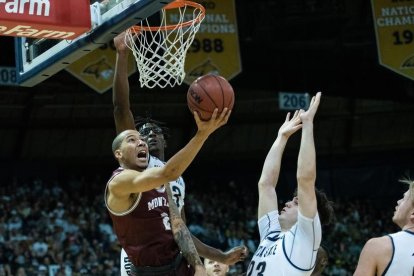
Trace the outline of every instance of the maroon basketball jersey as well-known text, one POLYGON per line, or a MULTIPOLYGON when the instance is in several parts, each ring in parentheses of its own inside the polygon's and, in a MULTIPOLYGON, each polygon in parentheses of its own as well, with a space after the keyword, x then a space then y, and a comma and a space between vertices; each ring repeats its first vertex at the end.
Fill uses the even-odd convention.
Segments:
MULTIPOLYGON (((133 265, 138 266, 162 266, 171 263, 179 252, 179 248, 175 242, 171 229, 169 215, 168 199, 165 191, 165 187, 144 192, 138 195, 132 207, 128 210, 122 213, 117 213, 110 210, 107 204, 108 188, 108 183, 105 192, 105 201, 113 223, 114 230, 120 243, 126 252, 133 265)), ((113 172, 111 179, 121 172, 124 168, 119 168, 113 172)))

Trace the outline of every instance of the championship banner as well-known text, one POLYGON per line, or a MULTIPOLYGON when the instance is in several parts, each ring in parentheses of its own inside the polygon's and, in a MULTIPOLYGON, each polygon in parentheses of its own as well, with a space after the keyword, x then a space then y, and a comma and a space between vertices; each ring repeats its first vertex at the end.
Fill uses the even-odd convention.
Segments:
MULTIPOLYGON (((116 49, 112 41, 95 50, 68 66, 66 70, 81 81, 99 93, 102 94, 107 91, 112 87, 115 70, 116 54, 116 49)), ((132 54, 130 52, 128 63, 128 74, 129 76, 136 72, 136 64, 132 54)))
POLYGON ((371 0, 378 49, 379 63, 385 67, 413 80, 414 80, 414 2, 407 1, 385 0, 371 0))
MULTIPOLYGON (((184 83, 191 84, 197 77, 210 73, 218 74, 229 80, 239 74, 242 70, 239 46, 236 13, 234 0, 215 0, 205 1, 195 0, 206 8, 206 14, 205 18, 202 22, 193 42, 186 55, 185 66, 186 77, 184 83)), ((171 13, 167 18, 168 24, 175 24, 177 16, 171 13)))

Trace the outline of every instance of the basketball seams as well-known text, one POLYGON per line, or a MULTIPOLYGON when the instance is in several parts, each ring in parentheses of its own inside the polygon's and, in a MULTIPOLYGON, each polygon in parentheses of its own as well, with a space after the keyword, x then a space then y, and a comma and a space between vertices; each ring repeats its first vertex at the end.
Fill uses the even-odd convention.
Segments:
POLYGON ((197 111, 200 116, 201 120, 208 120, 213 113, 216 107, 221 113, 225 107, 232 109, 235 101, 234 92, 232 87, 228 81, 224 78, 218 75, 205 75, 198 78, 191 84, 189 89, 187 93, 187 100, 190 111, 197 111), (220 88, 216 86, 219 84, 220 88))
POLYGON ((217 104, 209 94, 205 88, 205 87, 202 86, 201 83, 197 82, 198 85, 204 93, 210 100, 215 106, 217 109, 218 107, 218 105, 217 104))
POLYGON ((224 91, 224 89, 221 82, 220 77, 213 75, 212 75, 217 82, 220 87, 221 91, 222 98, 222 102, 221 111, 224 109, 225 105, 225 97, 223 89, 224 91))
POLYGON ((187 101, 189 104, 189 108, 192 114, 194 110, 195 111, 197 112, 200 118, 200 119, 204 120, 208 120, 208 118, 209 117, 205 118, 202 116, 205 115, 206 112, 208 117, 210 114, 210 117, 212 113, 210 111, 203 108, 193 99, 189 93, 187 93, 187 101))

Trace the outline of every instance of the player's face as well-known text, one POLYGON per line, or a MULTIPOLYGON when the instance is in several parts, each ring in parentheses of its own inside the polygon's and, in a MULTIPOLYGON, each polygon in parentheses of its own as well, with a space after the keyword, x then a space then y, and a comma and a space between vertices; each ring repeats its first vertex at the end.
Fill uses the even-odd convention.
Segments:
POLYGON ((281 211, 279 216, 279 220, 287 225, 291 226, 295 224, 297 220, 298 212, 298 198, 296 197, 295 196, 292 200, 285 203, 285 206, 281 211))
POLYGON ((149 156, 147 144, 141 138, 138 132, 132 130, 128 131, 123 140, 120 148, 121 154, 120 160, 130 169, 136 169, 141 170, 147 168, 148 164, 148 158, 149 156))
POLYGON ((162 128, 155 124, 149 123, 147 123, 140 127, 139 131, 142 137, 147 143, 151 154, 156 155, 158 155, 153 152, 158 152, 164 150, 165 146, 165 141, 163 133, 162 128))
POLYGON ((410 220, 410 219, 414 219, 414 207, 411 199, 410 192, 411 191, 407 191, 406 193, 405 191, 403 198, 397 201, 397 205, 395 208, 395 210, 393 218, 393 222, 397 224, 398 226, 402 228, 411 221, 410 220))
POLYGON ((209 259, 205 259, 204 263, 206 268, 207 276, 225 276, 226 274, 229 270, 229 266, 225 264, 214 261, 209 259))

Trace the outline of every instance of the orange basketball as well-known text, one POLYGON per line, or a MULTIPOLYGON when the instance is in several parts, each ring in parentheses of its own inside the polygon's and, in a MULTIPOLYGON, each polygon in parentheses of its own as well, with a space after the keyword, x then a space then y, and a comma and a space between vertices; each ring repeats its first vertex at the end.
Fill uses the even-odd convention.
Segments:
POLYGON ((217 75, 209 74, 197 78, 190 86, 187 93, 187 102, 190 112, 197 111, 200 117, 200 119, 206 121, 210 119, 213 113, 215 108, 218 108, 218 112, 221 113, 225 107, 233 109, 235 97, 233 89, 229 82, 224 78, 217 75))

